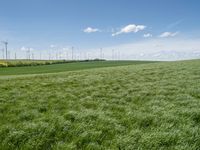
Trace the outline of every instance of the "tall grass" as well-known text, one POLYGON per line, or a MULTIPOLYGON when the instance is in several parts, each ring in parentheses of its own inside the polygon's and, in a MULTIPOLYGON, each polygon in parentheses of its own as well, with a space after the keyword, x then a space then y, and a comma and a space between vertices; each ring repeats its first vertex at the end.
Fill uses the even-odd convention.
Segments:
POLYGON ((42 75, 21 77, 4 79, 0 79, 0 145, 1 149, 95 149, 131 149, 156 149, 197 150, 200 146, 200 67, 200 60, 193 61, 160 63, 135 65, 111 68, 85 70, 73 72, 61 73, 54 75, 42 75))

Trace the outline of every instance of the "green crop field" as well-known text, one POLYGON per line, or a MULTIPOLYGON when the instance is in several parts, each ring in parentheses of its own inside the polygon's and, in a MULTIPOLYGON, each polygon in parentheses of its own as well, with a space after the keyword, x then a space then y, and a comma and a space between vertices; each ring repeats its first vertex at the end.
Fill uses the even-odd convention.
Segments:
POLYGON ((6 67, 0 68, 0 76, 5 75, 15 75, 34 74, 51 73, 55 73, 69 71, 79 70, 95 68, 105 67, 120 66, 136 64, 153 63, 155 62, 151 61, 90 61, 88 62, 77 62, 58 64, 47 65, 33 66, 14 67, 6 67))
POLYGON ((193 60, 189 61, 150 63, 135 65, 129 61, 121 66, 113 64, 113 62, 106 62, 103 68, 94 68, 103 66, 101 64, 85 63, 77 64, 73 63, 68 66, 64 64, 45 66, 13 68, 1 68, 0 71, 1 76, 0 81, 0 149, 4 150, 21 149, 19 150, 34 149, 53 149, 57 150, 78 149, 101 150, 99 149, 150 150, 197 150, 200 146, 200 60, 193 60), (51 73, 55 74, 21 75, 17 74, 24 74, 51 73), (7 75, 17 75, 11 78, 3 78, 7 75), (84 68, 88 70, 79 70, 84 68))

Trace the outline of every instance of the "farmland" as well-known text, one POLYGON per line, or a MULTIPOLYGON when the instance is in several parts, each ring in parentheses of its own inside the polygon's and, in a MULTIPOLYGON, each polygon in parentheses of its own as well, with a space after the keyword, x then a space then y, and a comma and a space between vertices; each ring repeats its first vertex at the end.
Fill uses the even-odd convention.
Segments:
MULTIPOLYGON (((0 76, 3 75, 15 75, 34 74, 51 73, 55 73, 69 71, 81 70, 88 69, 105 67, 122 66, 126 65, 130 65, 134 64, 134 65, 138 64, 151 63, 155 63, 152 61, 99 61, 73 62, 54 61, 22 61, 22 64, 28 64, 35 63, 35 62, 40 64, 41 63, 52 63, 48 65, 26 66, 20 67, 6 67, 0 68, 0 76), (57 63, 59 64, 56 64, 57 63)), ((17 63, 12 61, 11 60, 10 64, 15 64, 17 63)), ((17 62, 18 65, 20 63, 18 62, 17 62)))
POLYGON ((120 65, 109 61, 104 65, 91 63, 89 66, 85 63, 79 64, 71 63, 69 68, 64 64, 30 67, 19 67, 1 68, 0 73, 2 77, 9 75, 17 75, 12 78, 0 78, 0 148, 3 149, 86 149, 92 149, 96 150, 101 149, 156 149, 161 149, 192 150, 199 149, 200 143, 200 60, 193 60, 189 61, 148 63, 140 64, 142 63, 124 62, 120 65), (27 74, 39 74, 37 75, 29 75, 27 74), (60 68, 56 65, 61 65, 60 68))

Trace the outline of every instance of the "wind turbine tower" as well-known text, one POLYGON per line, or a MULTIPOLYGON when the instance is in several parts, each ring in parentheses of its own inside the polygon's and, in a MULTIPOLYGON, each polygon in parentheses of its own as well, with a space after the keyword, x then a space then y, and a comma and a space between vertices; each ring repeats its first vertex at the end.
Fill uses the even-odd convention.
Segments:
POLYGON ((8 42, 6 41, 2 41, 2 42, 5 46, 5 50, 6 60, 8 57, 8 52, 7 48, 8 46, 8 42))
POLYGON ((73 45, 71 50, 73 51, 71 51, 72 59, 73 61, 74 57, 74 48, 73 45))

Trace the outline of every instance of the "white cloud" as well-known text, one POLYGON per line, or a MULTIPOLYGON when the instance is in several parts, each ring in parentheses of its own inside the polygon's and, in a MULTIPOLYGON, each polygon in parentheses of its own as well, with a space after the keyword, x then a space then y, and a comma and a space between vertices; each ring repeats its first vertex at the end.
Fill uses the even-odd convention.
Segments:
POLYGON ((50 45, 50 48, 55 48, 56 46, 57 45, 52 45, 54 44, 50 45))
POLYGON ((182 23, 182 22, 185 20, 181 19, 179 20, 178 20, 168 25, 167 28, 170 29, 175 27, 182 23))
POLYGON ((145 34, 144 33, 143 37, 146 38, 152 37, 153 35, 149 33, 145 34))
POLYGON ((179 33, 177 32, 173 32, 175 33, 169 32, 165 32, 163 33, 158 37, 164 38, 171 37, 177 36, 176 35, 179 33))
POLYGON ((29 48, 29 51, 34 51, 34 48, 29 48))
MULTIPOLYGON (((200 58, 200 39, 170 38, 165 39, 159 38, 150 38, 152 39, 128 43, 126 44, 112 46, 103 48, 104 58, 107 59, 112 59, 112 50, 114 49, 116 55, 120 54, 120 59, 125 60, 133 60, 131 59, 140 60, 180 60, 185 59, 200 58)), ((89 51, 94 57, 92 58, 95 58, 95 54, 97 52, 96 57, 99 57, 99 49, 94 49, 89 51)))
POLYGON ((134 32, 135 33, 139 31, 143 30, 147 27, 143 25, 139 25, 131 24, 126 26, 122 28, 121 29, 121 30, 117 32, 112 34, 112 36, 114 36, 125 33, 129 33, 134 32))
POLYGON ((21 51, 34 51, 34 49, 29 47, 22 46, 21 49, 21 51))
POLYGON ((22 46, 21 49, 21 51, 26 51, 28 49, 24 46, 22 46))
POLYGON ((100 32, 100 30, 96 28, 87 27, 87 28, 83 30, 85 33, 89 33, 100 32))

